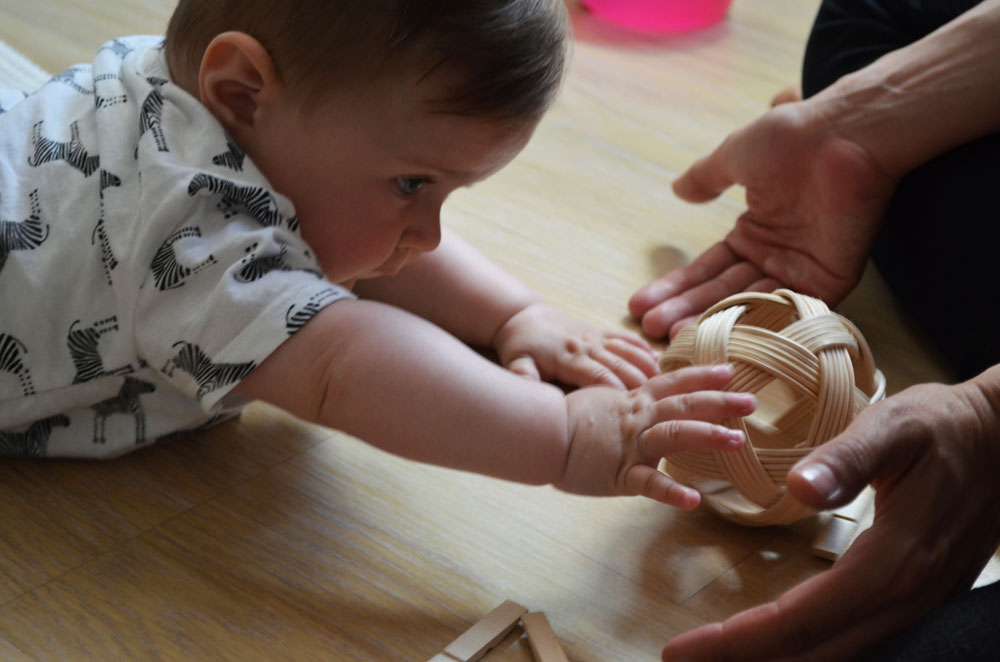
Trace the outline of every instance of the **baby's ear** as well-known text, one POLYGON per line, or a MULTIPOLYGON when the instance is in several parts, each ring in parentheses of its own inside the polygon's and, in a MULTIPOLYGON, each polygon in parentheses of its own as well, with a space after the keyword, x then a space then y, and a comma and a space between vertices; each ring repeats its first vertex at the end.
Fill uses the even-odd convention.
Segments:
POLYGON ((239 142, 239 136, 252 129, 259 118, 259 110, 278 99, 282 91, 282 84, 269 54, 260 42, 248 34, 231 31, 218 34, 206 48, 199 71, 199 91, 202 102, 239 142))

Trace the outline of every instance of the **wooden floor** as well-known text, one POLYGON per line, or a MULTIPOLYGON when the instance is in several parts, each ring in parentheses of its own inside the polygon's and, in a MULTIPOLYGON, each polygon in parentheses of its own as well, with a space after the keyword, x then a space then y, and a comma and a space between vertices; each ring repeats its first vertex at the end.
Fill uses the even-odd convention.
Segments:
MULTIPOLYGON (((685 513, 641 500, 583 498, 405 462, 330 430, 310 427, 265 406, 251 406, 242 419, 201 435, 103 463, 0 461, 0 659, 188 660, 426 660, 505 598, 545 612, 574 662, 654 660, 670 636, 768 599, 828 566, 807 549, 818 524, 812 520, 784 529, 737 528, 704 511, 685 513)), ((561 307, 602 324, 633 326, 626 314, 627 297, 649 279, 693 257, 724 234, 742 208, 740 190, 706 206, 690 206, 671 196, 670 180, 728 133, 764 110, 772 94, 795 81, 816 0, 736 0, 726 23, 699 33, 659 38, 638 37, 601 24, 573 6, 577 42, 570 77, 560 100, 524 154, 494 179, 457 194, 445 209, 447 223, 561 307)), ((0 37, 52 72, 91 57, 101 43, 118 35, 162 32, 172 4, 167 0, 5 0, 0 7, 0 37)), ((916 381, 949 378, 900 315, 872 274, 841 308, 865 332, 893 393, 916 381)), ((529 648, 513 634, 486 660, 531 660, 529 648)))

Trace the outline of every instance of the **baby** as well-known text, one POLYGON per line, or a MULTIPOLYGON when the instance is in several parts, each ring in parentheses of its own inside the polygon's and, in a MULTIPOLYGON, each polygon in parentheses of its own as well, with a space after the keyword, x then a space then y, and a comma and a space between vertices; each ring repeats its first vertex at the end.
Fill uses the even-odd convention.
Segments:
POLYGON ((744 438, 714 421, 748 414, 755 405, 750 395, 720 392, 732 375, 728 367, 697 367, 657 377, 653 350, 634 333, 600 330, 565 316, 440 225, 439 211, 449 193, 496 173, 522 150, 558 91, 567 55, 568 28, 562 0, 181 0, 163 38, 127 37, 102 46, 92 65, 69 68, 0 117, 0 453, 19 456, 111 456, 233 417, 247 401, 262 399, 305 419, 355 435, 387 451, 425 462, 592 495, 643 495, 683 508, 695 506, 699 495, 655 470, 660 457, 683 449, 738 449, 744 438), (502 368, 469 348, 493 348, 502 368), (543 379, 586 387, 568 394, 543 379))

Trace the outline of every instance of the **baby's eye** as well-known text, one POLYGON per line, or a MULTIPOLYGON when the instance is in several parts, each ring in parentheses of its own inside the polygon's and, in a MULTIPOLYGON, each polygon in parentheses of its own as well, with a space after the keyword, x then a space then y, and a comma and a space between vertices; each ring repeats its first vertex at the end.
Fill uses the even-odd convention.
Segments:
POLYGON ((418 192, 424 184, 426 180, 422 178, 410 177, 400 177, 395 180, 402 194, 406 196, 410 196, 418 192))

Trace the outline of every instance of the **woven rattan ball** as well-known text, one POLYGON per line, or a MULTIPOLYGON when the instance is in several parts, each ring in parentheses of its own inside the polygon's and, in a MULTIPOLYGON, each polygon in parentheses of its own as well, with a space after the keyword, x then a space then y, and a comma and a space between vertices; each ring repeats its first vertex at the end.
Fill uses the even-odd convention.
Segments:
POLYGON ((862 409, 884 397, 885 379, 875 367, 868 345, 856 327, 844 317, 829 310, 821 300, 780 289, 772 294, 744 293, 727 298, 704 313, 696 324, 681 331, 661 357, 660 368, 665 372, 689 365, 727 363, 734 367, 734 377, 726 390, 755 393, 759 409, 751 416, 723 421, 731 428, 743 430, 748 441, 739 451, 686 451, 665 458, 660 467, 677 481, 700 490, 707 505, 725 518, 741 524, 758 526, 790 524, 815 513, 786 493, 786 474, 798 460, 842 431, 862 409))

